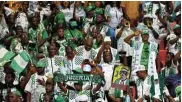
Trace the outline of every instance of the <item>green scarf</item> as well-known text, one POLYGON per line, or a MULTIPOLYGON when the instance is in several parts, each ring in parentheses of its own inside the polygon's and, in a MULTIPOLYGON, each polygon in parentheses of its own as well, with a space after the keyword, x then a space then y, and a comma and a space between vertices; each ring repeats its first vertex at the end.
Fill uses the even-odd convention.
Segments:
POLYGON ((148 71, 148 67, 149 55, 149 45, 151 44, 147 43, 144 43, 142 51, 141 61, 140 64, 145 66, 145 67, 148 71))

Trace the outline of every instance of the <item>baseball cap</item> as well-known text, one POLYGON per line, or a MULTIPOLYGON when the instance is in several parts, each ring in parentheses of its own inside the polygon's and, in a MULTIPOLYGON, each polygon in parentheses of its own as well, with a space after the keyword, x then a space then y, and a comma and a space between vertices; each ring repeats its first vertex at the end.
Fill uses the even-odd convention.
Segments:
POLYGON ((135 73, 139 71, 145 71, 146 70, 144 65, 137 65, 135 68, 135 70, 133 70, 133 73, 135 73))
POLYGON ((85 64, 83 68, 83 71, 86 72, 91 72, 91 66, 89 64, 85 64))

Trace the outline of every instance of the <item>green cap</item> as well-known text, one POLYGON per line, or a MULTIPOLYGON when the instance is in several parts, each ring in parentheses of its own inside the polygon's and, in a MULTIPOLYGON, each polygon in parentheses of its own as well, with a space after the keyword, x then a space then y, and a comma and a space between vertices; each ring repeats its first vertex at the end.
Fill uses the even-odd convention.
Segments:
POLYGON ((98 15, 104 15, 104 11, 105 12, 103 8, 96 8, 94 11, 95 16, 98 15))
POLYGON ((148 35, 149 34, 149 30, 147 29, 143 29, 142 31, 142 35, 148 35))
POLYGON ((78 67, 72 71, 75 73, 81 73, 79 74, 83 73, 83 70, 81 68, 78 67))
POLYGON ((174 31, 175 29, 180 28, 180 25, 176 24, 173 28, 174 31))
POLYGON ((48 66, 48 62, 46 58, 42 58, 44 59, 41 59, 37 62, 36 67, 37 68, 44 68, 48 66))
POLYGON ((94 10, 96 8, 92 5, 90 5, 86 7, 85 11, 87 12, 91 10, 94 10))

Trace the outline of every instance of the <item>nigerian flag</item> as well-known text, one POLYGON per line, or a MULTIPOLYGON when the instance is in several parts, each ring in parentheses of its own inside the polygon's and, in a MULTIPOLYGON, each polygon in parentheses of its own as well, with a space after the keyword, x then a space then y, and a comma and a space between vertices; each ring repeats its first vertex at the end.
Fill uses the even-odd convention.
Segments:
POLYGON ((4 60, 7 61, 11 59, 11 58, 15 56, 15 53, 12 52, 7 50, 7 49, 2 46, 0 46, 0 58, 3 62, 4 60))
POLYGON ((22 51, 21 53, 16 56, 15 56, 10 65, 14 70, 20 74, 26 67, 29 61, 30 61, 28 53, 25 52, 27 51, 22 51))

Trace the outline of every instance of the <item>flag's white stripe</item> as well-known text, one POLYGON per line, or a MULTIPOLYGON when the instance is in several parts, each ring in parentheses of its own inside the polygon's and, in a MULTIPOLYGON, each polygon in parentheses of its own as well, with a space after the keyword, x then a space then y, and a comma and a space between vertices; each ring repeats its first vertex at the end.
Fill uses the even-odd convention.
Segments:
POLYGON ((0 51, 0 58, 3 58, 4 56, 8 51, 7 49, 3 48, 1 48, 0 51))
POLYGON ((18 55, 14 58, 14 62, 15 60, 16 62, 20 67, 25 68, 28 63, 29 62, 27 62, 19 55, 18 55))

